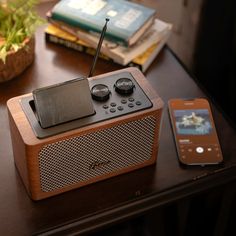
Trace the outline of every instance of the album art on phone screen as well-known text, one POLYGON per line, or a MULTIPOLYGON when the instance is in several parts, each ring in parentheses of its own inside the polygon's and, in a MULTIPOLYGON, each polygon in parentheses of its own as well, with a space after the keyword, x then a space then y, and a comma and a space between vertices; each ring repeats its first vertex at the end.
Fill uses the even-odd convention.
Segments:
POLYGON ((189 110, 175 110, 174 113, 176 129, 178 134, 181 135, 209 135, 212 131, 213 130, 210 119, 209 112, 207 109, 193 109, 189 110))

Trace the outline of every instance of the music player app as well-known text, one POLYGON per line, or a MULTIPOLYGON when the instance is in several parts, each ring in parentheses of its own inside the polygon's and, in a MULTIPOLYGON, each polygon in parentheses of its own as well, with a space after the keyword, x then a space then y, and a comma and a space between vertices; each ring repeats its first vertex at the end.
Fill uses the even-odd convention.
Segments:
POLYGON ((179 135, 210 135, 213 130, 210 119, 209 113, 207 109, 193 109, 191 110, 174 110, 174 114, 176 127, 176 130, 179 135))
POLYGON ((204 99, 185 100, 177 99, 172 99, 169 103, 169 108, 171 117, 171 121, 174 133, 175 140, 178 154, 180 161, 185 164, 192 165, 216 164, 221 162, 223 158, 222 155, 215 127, 209 103, 204 99))

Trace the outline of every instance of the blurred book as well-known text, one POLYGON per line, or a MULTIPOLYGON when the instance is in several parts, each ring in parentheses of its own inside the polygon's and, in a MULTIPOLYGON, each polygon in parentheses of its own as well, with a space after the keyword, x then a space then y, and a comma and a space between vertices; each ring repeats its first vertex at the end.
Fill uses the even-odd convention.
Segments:
POLYGON ((132 45, 137 42, 144 32, 150 27, 154 20, 156 12, 156 10, 134 2, 123 0, 85 0, 81 1, 77 0, 60 0, 51 10, 51 16, 52 20, 63 22, 68 25, 85 31, 91 33, 91 32, 100 33, 105 22, 106 17, 110 19, 108 28, 105 36, 108 40, 127 47, 132 45))
MULTIPOLYGON (((172 28, 172 24, 167 23, 156 18, 151 26, 142 36, 135 44, 129 47, 125 47, 113 42, 104 39, 101 49, 101 52, 105 55, 113 59, 117 63, 122 65, 126 65, 134 59, 143 53, 154 44, 158 43, 163 37, 166 38, 165 35, 168 34, 168 36, 172 28)), ((48 13, 47 16, 48 22, 67 32, 74 35, 88 44, 92 47, 96 49, 98 44, 100 34, 93 34, 89 33, 77 28, 69 26, 62 22, 56 21, 51 18, 50 13, 48 13)), ((110 27, 108 23, 108 28, 110 27)))
MULTIPOLYGON (((64 30, 52 24, 50 24, 46 27, 45 32, 45 37, 47 42, 49 42, 64 46, 81 52, 84 52, 91 55, 95 55, 96 49, 92 47, 86 42, 77 37, 73 34, 71 34, 64 30)), ((139 55, 135 57, 129 62, 126 64, 122 64, 120 65, 127 66, 133 66, 137 67, 143 72, 145 72, 150 65, 163 47, 168 39, 171 32, 171 26, 172 25, 168 24, 168 30, 165 30, 165 33, 162 34, 162 38, 156 43, 154 43, 144 52, 139 55)), ((102 53, 100 53, 99 57, 104 59, 106 60, 110 60, 117 63, 113 58, 106 55, 102 53)))

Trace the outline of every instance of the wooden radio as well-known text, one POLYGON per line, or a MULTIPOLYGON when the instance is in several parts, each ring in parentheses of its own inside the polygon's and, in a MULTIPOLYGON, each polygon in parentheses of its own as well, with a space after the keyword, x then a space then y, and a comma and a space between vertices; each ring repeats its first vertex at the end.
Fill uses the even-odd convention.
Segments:
MULTIPOLYGON (((42 199, 121 174, 155 163, 157 158, 159 135, 163 105, 163 101, 151 87, 142 73, 137 68, 129 68, 85 79, 76 80, 82 89, 78 98, 83 100, 82 105, 70 100, 70 104, 60 108, 71 112, 69 121, 64 112, 64 115, 57 115, 58 109, 53 109, 52 102, 54 106, 58 100, 54 97, 41 104, 40 96, 45 96, 40 90, 36 90, 29 94, 12 98, 7 103, 14 158, 16 166, 30 196, 34 200, 42 199), (73 111, 67 107, 73 105, 73 111), (39 106, 46 108, 40 111, 39 106), (89 93, 86 88, 88 83, 89 93)), ((71 97, 62 97, 68 102, 71 97)), ((67 82, 68 86, 73 85, 67 82)))

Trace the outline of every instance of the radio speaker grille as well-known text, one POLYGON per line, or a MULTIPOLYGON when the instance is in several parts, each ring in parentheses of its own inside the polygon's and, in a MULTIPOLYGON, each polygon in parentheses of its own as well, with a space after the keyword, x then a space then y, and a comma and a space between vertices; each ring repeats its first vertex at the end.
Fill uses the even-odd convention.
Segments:
POLYGON ((64 140, 43 146, 39 154, 40 183, 42 191, 48 192, 67 186, 84 182, 106 174, 117 172, 125 168, 140 164, 150 159, 152 155, 153 144, 154 140, 157 118, 153 116, 147 116, 147 117, 94 132, 64 140))

